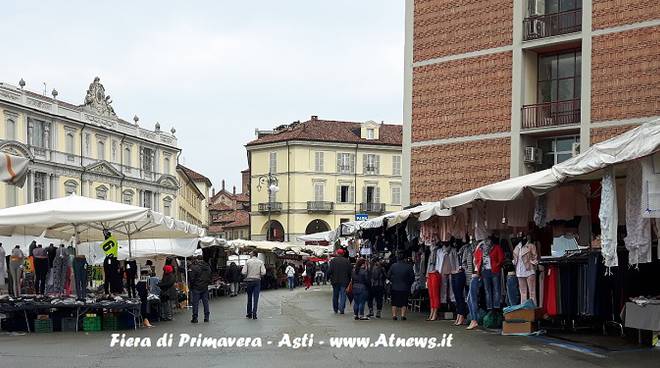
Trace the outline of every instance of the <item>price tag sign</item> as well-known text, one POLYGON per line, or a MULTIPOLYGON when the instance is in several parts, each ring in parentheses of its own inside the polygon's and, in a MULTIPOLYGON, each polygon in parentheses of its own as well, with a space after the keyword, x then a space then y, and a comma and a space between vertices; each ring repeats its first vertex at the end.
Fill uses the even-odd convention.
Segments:
POLYGON ((106 256, 111 254, 117 257, 118 253, 118 244, 116 238, 113 236, 111 236, 107 239, 102 243, 101 242, 101 247, 104 252, 106 256))

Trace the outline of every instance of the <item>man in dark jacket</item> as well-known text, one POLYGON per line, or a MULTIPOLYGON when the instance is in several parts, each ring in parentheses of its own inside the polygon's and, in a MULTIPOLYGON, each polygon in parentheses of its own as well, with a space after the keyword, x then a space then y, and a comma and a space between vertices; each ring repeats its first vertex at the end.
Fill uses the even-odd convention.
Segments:
POLYGON ((397 259, 399 260, 389 268, 388 277, 391 283, 391 294, 392 316, 394 320, 397 320, 397 310, 401 309, 401 320, 406 320, 406 312, 410 290, 415 278, 414 273, 413 266, 405 261, 405 256, 403 253, 399 253, 397 259))
POLYGON ((351 279, 352 268, 349 260, 344 255, 344 249, 337 249, 337 256, 331 259, 328 267, 327 276, 330 281, 333 288, 333 292, 332 301, 334 313, 339 313, 344 314, 346 299, 346 289, 351 279))
POLYGON ((239 286, 241 274, 241 270, 236 264, 235 262, 231 262, 231 264, 227 268, 225 274, 225 279, 228 284, 229 282, 231 293, 230 297, 237 296, 239 290, 239 286))
POLYGON ((208 301, 209 297, 208 292, 208 287, 211 282, 211 268, 207 263, 203 261, 202 257, 198 257, 195 262, 191 265, 189 279, 189 286, 192 297, 192 318, 191 323, 198 323, 198 310, 200 298, 204 307, 204 322, 209 322, 209 318, 210 314, 208 301))

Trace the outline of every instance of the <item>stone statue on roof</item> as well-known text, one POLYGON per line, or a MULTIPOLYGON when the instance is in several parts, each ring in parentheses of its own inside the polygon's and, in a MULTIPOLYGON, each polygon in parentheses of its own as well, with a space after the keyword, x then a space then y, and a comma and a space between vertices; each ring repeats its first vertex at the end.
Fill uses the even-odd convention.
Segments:
POLYGON ((111 105, 112 101, 109 95, 107 97, 105 94, 105 90, 103 86, 100 82, 100 78, 97 76, 91 84, 90 84, 86 94, 83 107, 85 107, 100 115, 112 116, 116 117, 114 110, 111 105))

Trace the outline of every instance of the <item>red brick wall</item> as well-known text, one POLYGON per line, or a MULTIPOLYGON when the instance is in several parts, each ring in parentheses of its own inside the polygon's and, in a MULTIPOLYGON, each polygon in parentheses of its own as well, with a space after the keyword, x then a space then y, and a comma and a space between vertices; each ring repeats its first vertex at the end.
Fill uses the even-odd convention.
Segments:
POLYGON ((592 59, 592 121, 603 121, 660 115, 660 27, 651 27, 604 35, 593 38, 592 59))
POLYGON ((413 148, 411 155, 411 203, 416 203, 424 201, 436 201, 445 197, 488 184, 509 178, 510 170, 510 138, 497 139, 413 148))
POLYGON ((640 22, 660 18, 660 2, 657 0, 592 0, 592 23, 593 29, 599 29, 640 22))
POLYGON ((606 140, 623 133, 634 128, 638 127, 640 125, 622 125, 624 126, 619 126, 599 128, 592 128, 590 132, 590 139, 592 145, 606 140))
POLYGON ((512 53, 507 52, 472 58, 413 68, 413 77, 412 142, 420 141, 509 131, 511 115, 511 75, 512 53))
POLYGON ((415 62, 444 56, 464 53, 483 49, 499 47, 512 44, 513 0, 414 0, 414 32, 413 57, 415 62))

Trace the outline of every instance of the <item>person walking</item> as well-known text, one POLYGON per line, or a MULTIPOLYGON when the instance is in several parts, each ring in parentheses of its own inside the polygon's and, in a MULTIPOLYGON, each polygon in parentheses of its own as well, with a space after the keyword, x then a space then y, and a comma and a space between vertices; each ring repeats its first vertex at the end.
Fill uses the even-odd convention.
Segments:
POLYGON ((354 315, 354 320, 369 320, 369 317, 365 316, 364 313, 365 306, 367 299, 371 282, 369 274, 367 270, 367 260, 361 257, 356 263, 355 267, 352 274, 352 285, 354 301, 353 303, 354 315))
POLYGON ((305 274, 304 278, 305 290, 309 289, 312 286, 316 271, 316 268, 313 262, 309 261, 305 264, 305 274))
POLYGON ((247 311, 246 318, 251 319, 257 319, 257 314, 259 295, 261 287, 261 277, 265 275, 266 271, 264 262, 258 259, 256 250, 250 253, 250 259, 247 260, 241 271, 245 278, 247 285, 246 289, 247 295, 247 311))
POLYGON ((225 272, 225 279, 230 286, 230 297, 234 297, 238 295, 240 285, 241 269, 237 266, 235 262, 231 262, 229 266, 225 272))
POLYGON ((344 314, 346 302, 346 290, 351 278, 351 265, 349 260, 344 255, 345 251, 342 249, 338 249, 336 253, 337 256, 331 259, 329 263, 327 275, 328 279, 329 279, 333 289, 332 302, 334 313, 344 314))
POLYGON ((376 257, 372 262, 370 270, 371 286, 369 291, 368 302, 369 313, 367 317, 374 317, 374 302, 375 300, 376 310, 375 318, 381 318, 381 313, 383 305, 383 301, 385 282, 387 277, 381 260, 376 257))
POLYGON ((287 285, 290 291, 294 289, 295 281, 295 276, 296 272, 294 267, 289 263, 285 269, 285 273, 287 277, 287 285))
POLYGON ((189 279, 189 286, 192 297, 192 316, 191 323, 198 323, 198 317, 199 303, 201 299, 204 309, 204 322, 209 322, 210 315, 208 286, 211 284, 212 274, 209 264, 205 262, 201 256, 198 256, 194 263, 191 265, 189 279))
POLYGON ((392 316, 393 320, 397 320, 398 311, 400 311, 401 320, 406 320, 406 314, 410 290, 415 278, 413 266, 405 261, 405 256, 403 253, 399 253, 397 257, 397 262, 390 266, 388 273, 388 278, 391 283, 391 294, 392 316))
POLYGON ((161 310, 161 320, 166 321, 172 321, 173 314, 172 309, 177 297, 177 291, 175 285, 175 277, 172 265, 165 265, 163 269, 164 273, 162 278, 158 285, 160 290, 161 310))

